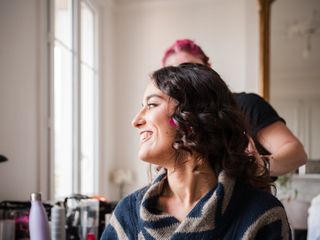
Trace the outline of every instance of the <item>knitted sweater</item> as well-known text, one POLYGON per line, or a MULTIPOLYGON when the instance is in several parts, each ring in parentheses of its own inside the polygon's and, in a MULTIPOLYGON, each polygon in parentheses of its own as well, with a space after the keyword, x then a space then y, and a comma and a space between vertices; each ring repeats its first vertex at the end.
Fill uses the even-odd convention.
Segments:
POLYGON ((156 208, 157 204, 157 198, 161 191, 162 184, 166 177, 166 173, 161 173, 150 186, 141 189, 129 195, 119 202, 112 216, 109 224, 104 231, 101 240, 132 239, 145 240, 162 239, 192 239, 196 240, 205 239, 259 239, 268 240, 291 239, 290 229, 285 211, 280 201, 270 194, 228 177, 223 172, 219 175, 217 186, 202 197, 190 212, 185 219, 181 222, 174 217, 160 211, 156 208))

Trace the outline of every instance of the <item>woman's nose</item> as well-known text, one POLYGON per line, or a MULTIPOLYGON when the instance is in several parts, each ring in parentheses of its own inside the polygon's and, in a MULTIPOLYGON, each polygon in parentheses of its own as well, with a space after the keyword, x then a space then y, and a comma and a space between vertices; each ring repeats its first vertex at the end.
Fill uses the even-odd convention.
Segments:
POLYGON ((142 112, 143 114, 143 110, 142 110, 140 111, 139 111, 133 119, 131 123, 133 127, 138 128, 144 124, 145 124, 145 117, 144 119, 142 112))

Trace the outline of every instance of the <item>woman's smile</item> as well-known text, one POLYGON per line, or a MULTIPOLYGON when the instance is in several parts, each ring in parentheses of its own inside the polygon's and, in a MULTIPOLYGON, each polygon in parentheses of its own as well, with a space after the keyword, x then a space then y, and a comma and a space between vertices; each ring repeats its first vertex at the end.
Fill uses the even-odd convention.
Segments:
POLYGON ((145 131, 147 130, 140 132, 140 144, 142 144, 150 139, 151 139, 152 135, 153 135, 152 131, 145 131))

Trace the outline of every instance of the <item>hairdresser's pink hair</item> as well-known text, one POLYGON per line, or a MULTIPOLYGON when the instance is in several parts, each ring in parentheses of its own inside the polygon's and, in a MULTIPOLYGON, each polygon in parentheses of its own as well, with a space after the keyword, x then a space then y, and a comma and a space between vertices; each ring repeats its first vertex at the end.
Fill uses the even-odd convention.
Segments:
POLYGON ((176 42, 170 47, 166 50, 162 59, 162 65, 164 66, 167 59, 170 55, 180 52, 186 52, 194 56, 195 57, 200 58, 204 65, 210 66, 209 59, 209 58, 203 51, 199 45, 198 45, 193 41, 189 39, 179 39, 181 40, 176 40, 176 42))

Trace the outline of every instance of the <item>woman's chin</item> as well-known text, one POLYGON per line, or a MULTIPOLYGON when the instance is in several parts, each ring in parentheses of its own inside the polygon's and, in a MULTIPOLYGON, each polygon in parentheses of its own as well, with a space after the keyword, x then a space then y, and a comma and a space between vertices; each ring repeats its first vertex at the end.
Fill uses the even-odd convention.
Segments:
POLYGON ((154 157, 153 159, 150 155, 143 153, 139 153, 139 154, 138 156, 141 161, 153 164, 155 164, 154 161, 154 157))
POLYGON ((141 161, 148 162, 148 158, 146 154, 143 152, 139 152, 138 156, 141 161))

